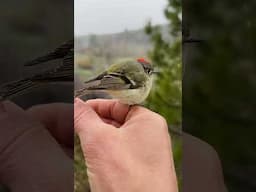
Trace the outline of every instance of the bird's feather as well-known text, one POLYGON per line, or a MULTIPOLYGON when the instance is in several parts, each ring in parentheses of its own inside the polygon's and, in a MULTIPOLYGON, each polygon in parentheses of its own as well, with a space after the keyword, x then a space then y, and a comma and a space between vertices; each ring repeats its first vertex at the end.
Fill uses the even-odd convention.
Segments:
POLYGON ((74 40, 71 40, 64 43, 53 51, 49 53, 34 59, 26 63, 25 62, 25 66, 31 66, 46 62, 52 60, 63 58, 69 54, 71 52, 73 52, 74 44, 74 40))
POLYGON ((111 90, 130 89, 134 87, 135 85, 135 83, 122 74, 118 73, 108 73, 106 72, 101 74, 95 78, 86 82, 85 83, 85 88, 89 90, 102 90, 106 89, 111 90))
POLYGON ((5 84, 0 87, 0 101, 8 98, 14 95, 16 95, 20 94, 30 88, 34 87, 37 84, 29 79, 21 79, 23 80, 19 80, 9 83, 5 84))
POLYGON ((74 41, 70 40, 61 45, 57 48, 49 53, 35 59, 26 63, 25 66, 30 66, 35 65, 46 62, 52 60, 58 59, 62 59, 61 63, 58 66, 48 70, 23 79, 12 82, 10 82, 0 86, 0 100, 6 99, 14 95, 16 95, 25 91, 31 88, 36 87, 42 83, 61 82, 73 82, 74 80, 74 75, 73 71, 74 63, 73 65, 74 55, 74 41))

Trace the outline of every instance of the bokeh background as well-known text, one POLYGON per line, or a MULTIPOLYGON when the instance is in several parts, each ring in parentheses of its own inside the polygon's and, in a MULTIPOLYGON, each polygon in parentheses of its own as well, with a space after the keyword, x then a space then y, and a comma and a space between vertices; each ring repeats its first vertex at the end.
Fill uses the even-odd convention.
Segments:
MULTIPOLYGON (((256 17, 255 15, 256 1, 252 0, 245 1, 233 0, 224 1, 220 0, 211 1, 191 0, 185 0, 182 2, 183 16, 183 25, 190 29, 191 35, 200 38, 204 42, 197 44, 187 44, 183 46, 183 63, 186 67, 183 83, 183 130, 210 144, 217 152, 222 164, 225 181, 228 191, 237 192, 249 192, 256 191, 256 184, 255 180, 256 172, 256 154, 255 145, 256 123, 255 119, 256 109, 255 105, 256 91, 256 67, 255 63, 256 57, 255 53, 256 39, 256 17)), ((184 170, 184 184, 185 182, 186 170, 184 170)))
MULTIPOLYGON (((63 61, 51 61, 42 65, 31 67, 25 67, 24 64, 32 59, 43 55, 54 49, 64 42, 73 38, 74 14, 74 5, 73 1, 67 0, 40 0, 42 1, 25 0, 21 1, 17 0, 12 0, 8 1, 0 1, 0 20, 1 24, 0 33, 0 60, 1 64, 0 75, 0 86, 10 82, 26 78, 32 75, 40 74, 59 65, 63 61)), ((50 84, 41 85, 35 88, 24 91, 23 94, 15 95, 8 99, 25 109, 37 104, 41 104, 57 102, 73 103, 73 82, 70 83, 50 84)), ((1 182, 0 180, 0 191, 7 191, 1 182)), ((69 181, 71 185, 73 184, 73 180, 69 181)), ((4 125, 0 125, 1 129, 4 125)))
MULTIPOLYGON (((155 83, 150 95, 144 105, 150 109, 164 116, 169 124, 170 134, 173 141, 173 147, 176 169, 178 174, 179 182, 181 184, 181 143, 180 139, 181 123, 182 94, 181 81, 182 76, 181 57, 181 17, 181 2, 172 0, 161 0, 157 1, 153 0, 113 0, 109 1, 97 0, 86 0, 88 1, 75 0, 75 89, 83 88, 83 82, 100 73, 116 60, 124 58, 130 58, 135 59, 139 57, 144 57, 150 60, 161 74, 155 77, 155 83)), ((75 143, 75 192, 89 191, 89 185, 87 180, 86 169, 84 164, 83 157, 79 144, 79 140, 76 136, 75 143)), ((89 98, 103 97, 105 96, 96 94, 89 98)), ((88 97, 83 98, 88 100, 88 97)))
MULTIPOLYGON (((64 42, 73 38, 74 12, 74 6, 72 1, 65 0, 61 1, 39 1, 25 0, 21 3, 17 0, 11 0, 7 2, 0 2, 0 21, 2 26, 0 30, 0 56, 1 60, 0 81, 0 85, 29 77, 36 74, 40 74, 59 65, 61 61, 51 61, 44 64, 31 67, 25 67, 24 64, 29 61, 45 54, 61 45, 64 42)), ((38 104, 54 102, 73 102, 73 83, 71 82, 68 84, 50 84, 40 86, 35 89, 31 89, 18 96, 14 96, 10 99, 23 108, 27 108, 33 105, 38 104)))

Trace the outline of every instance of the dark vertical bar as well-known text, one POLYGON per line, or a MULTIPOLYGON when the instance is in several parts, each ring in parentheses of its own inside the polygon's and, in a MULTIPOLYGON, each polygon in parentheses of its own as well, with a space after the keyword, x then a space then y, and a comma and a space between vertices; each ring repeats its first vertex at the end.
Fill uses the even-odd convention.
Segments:
POLYGON ((74 2, 69 0, 39 1, 26 0, 22 1, 14 0, 2 1, 0 4, 0 20, 1 24, 0 35, 0 134, 0 191, 73 191, 73 94, 74 74, 73 70, 74 8, 74 2))
POLYGON ((256 29, 255 20, 255 1, 213 1, 183 0, 183 28, 189 38, 201 39, 201 42, 186 42, 183 46, 183 64, 186 68, 183 81, 183 131, 191 135, 184 136, 184 154, 183 165, 184 191, 222 191, 226 188, 230 191, 240 191, 247 192, 256 190, 255 175, 256 175, 255 162, 255 130, 256 125, 255 118, 256 111, 255 104, 256 89, 255 84, 256 70, 255 59, 255 33, 256 29))

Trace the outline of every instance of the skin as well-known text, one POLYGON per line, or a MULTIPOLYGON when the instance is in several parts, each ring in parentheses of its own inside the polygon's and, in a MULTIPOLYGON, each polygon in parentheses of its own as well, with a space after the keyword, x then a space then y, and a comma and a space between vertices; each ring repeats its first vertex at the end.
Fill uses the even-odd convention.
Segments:
POLYGON ((177 192, 178 190, 171 149, 171 142, 168 133, 168 128, 165 119, 159 115, 142 107, 136 106, 131 107, 112 100, 92 100, 85 103, 77 98, 75 101, 75 130, 79 136, 87 165, 91 188, 93 192, 121 192, 142 191, 153 192, 157 191, 166 192, 177 192))
MULTIPOLYGON (((150 163, 157 165, 158 156, 168 152, 160 152, 170 145, 165 143, 169 136, 165 129, 165 124, 163 120, 159 115, 139 107, 132 110, 127 108, 123 105, 100 100, 86 102, 76 103, 76 116, 79 111, 80 126, 76 127, 82 142, 82 146, 84 151, 89 173, 89 177, 92 187, 92 192, 103 191, 101 192, 109 191, 109 188, 118 188, 125 187, 125 190, 119 191, 135 191, 134 186, 140 187, 139 192, 148 191, 163 191, 161 187, 166 187, 172 185, 172 189, 176 186, 171 184, 171 180, 163 181, 159 181, 159 178, 165 178, 166 173, 163 169, 169 168, 147 169, 150 163), (157 129, 154 126, 155 132, 154 139, 150 139, 152 131, 145 119, 145 115, 149 115, 158 122, 157 129), (108 139, 116 136, 114 132, 122 132, 122 138, 131 138, 128 146, 124 145, 120 145, 120 139, 108 139), (159 149, 158 145, 163 142, 155 137, 161 136, 165 144, 161 146, 161 150, 156 150, 154 156, 154 161, 150 162, 147 160, 152 151, 151 147, 159 149), (121 131, 119 128, 124 120, 121 114, 127 114, 125 120, 130 120, 130 125, 121 131), (128 158, 122 158, 126 149, 132 155, 128 158), (101 157, 97 156, 102 149, 106 151, 101 157), (132 174, 143 175, 136 180, 132 174), (153 173, 159 173, 158 178, 154 178, 153 173), (99 125, 104 126, 95 127, 95 122, 99 125), (88 140, 92 145, 88 148, 88 140), (151 174, 153 178, 145 176, 151 174), (143 112, 143 115, 139 115, 138 112, 143 112), (109 129, 98 129, 100 127, 109 129), (99 169, 104 166, 106 169, 99 169), (123 172, 122 170, 132 170, 123 172), (96 140, 101 142, 92 142, 96 140), (143 126, 142 122, 146 122, 143 126), (84 122, 85 118, 87 123, 84 122)), ((55 103, 35 106, 26 111, 22 109, 13 103, 8 101, 0 104, 0 182, 8 186, 13 191, 25 192, 30 191, 55 191, 73 191, 73 146, 74 126, 73 122, 74 108, 74 104, 55 103)), ((221 164, 217 153, 210 145, 198 139, 187 134, 183 135, 183 191, 194 192, 201 192, 209 191, 213 192, 226 191, 222 171, 221 164)), ((175 173, 173 172, 173 178, 175 181, 175 173)), ((169 156, 165 159, 170 159, 169 156)))
POLYGON ((13 192, 41 191, 54 192, 58 191, 67 192, 73 191, 73 159, 72 155, 73 147, 73 106, 65 104, 54 104, 37 106, 25 111, 13 103, 8 101, 0 103, 0 153, 0 183, 5 185, 13 192), (64 125, 63 117, 67 120, 64 125), (62 111, 62 113, 57 113, 58 111, 62 111))

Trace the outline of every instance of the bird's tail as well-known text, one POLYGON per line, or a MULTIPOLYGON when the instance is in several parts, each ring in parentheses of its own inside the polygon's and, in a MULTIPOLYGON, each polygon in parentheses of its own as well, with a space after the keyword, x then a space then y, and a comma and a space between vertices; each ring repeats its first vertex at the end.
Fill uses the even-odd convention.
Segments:
POLYGON ((0 87, 0 101, 7 99, 15 95, 20 94, 25 91, 35 86, 37 84, 29 79, 22 79, 24 80, 20 80, 12 82, 5 84, 0 87))
POLYGON ((82 88, 80 89, 75 91, 74 93, 74 97, 76 98, 79 97, 77 98, 82 98, 84 100, 95 99, 100 98, 104 99, 108 99, 112 98, 108 93, 107 91, 103 90, 89 90, 86 88, 82 88))
POLYGON ((80 88, 82 89, 75 90, 74 95, 74 97, 81 97, 87 94, 88 94, 88 92, 87 88, 80 88))

